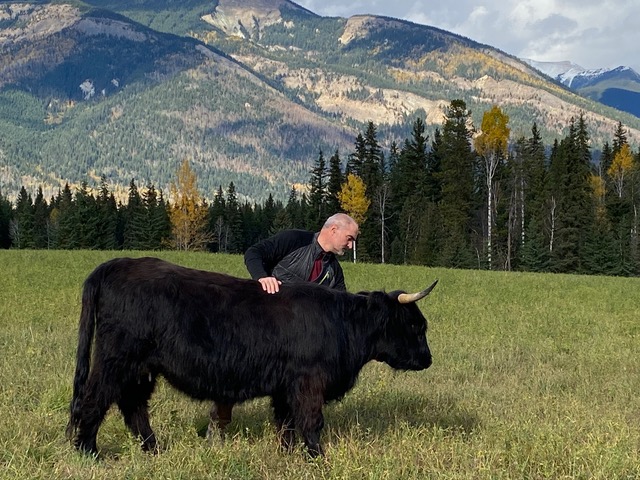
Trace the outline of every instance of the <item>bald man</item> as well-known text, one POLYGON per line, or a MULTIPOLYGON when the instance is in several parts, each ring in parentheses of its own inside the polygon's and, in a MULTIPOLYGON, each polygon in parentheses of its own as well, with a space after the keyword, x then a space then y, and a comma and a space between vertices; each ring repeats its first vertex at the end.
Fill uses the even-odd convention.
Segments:
POLYGON ((346 288, 342 269, 336 256, 340 256, 352 248, 358 234, 358 224, 347 214, 337 213, 327 219, 320 231, 316 233, 304 230, 285 230, 250 247, 244 255, 245 264, 253 279, 260 282, 264 291, 272 294, 278 292, 280 284, 308 282, 316 283, 344 291, 346 288))

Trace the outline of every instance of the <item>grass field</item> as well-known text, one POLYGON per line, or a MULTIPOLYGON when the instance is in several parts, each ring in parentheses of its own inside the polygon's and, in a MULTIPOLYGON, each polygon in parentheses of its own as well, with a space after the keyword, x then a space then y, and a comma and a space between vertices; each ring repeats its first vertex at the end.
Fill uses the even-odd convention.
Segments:
MULTIPOLYGON (((266 399, 259 399, 237 407, 226 441, 210 443, 203 437, 210 403, 194 402, 161 381, 151 401, 151 420, 162 450, 157 456, 141 453, 137 440, 129 435, 116 408, 111 410, 98 435, 101 461, 79 455, 64 438, 73 373, 82 281, 100 263, 115 256, 141 256, 141 252, 0 251, 0 479, 219 479, 396 479, 400 478, 479 479, 640 479, 640 279, 453 270, 378 265, 344 264, 349 290, 419 290, 439 278, 438 287, 420 304, 430 322, 428 338, 434 358, 434 366, 423 372, 395 372, 384 364, 370 363, 365 367, 355 388, 340 402, 325 407, 326 424, 322 438, 327 456, 311 461, 299 450, 289 455, 279 450, 266 399)), ((182 265, 246 276, 241 256, 166 252, 154 254, 182 265)))

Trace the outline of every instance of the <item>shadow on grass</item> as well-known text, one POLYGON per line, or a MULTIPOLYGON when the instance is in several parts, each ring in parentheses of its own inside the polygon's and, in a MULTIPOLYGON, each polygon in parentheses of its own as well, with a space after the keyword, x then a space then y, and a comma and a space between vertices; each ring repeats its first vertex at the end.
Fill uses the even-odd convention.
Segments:
MULTIPOLYGON (((336 437, 385 436, 405 428, 420 430, 430 430, 434 428, 445 431, 449 435, 465 437, 476 429, 481 422, 475 413, 459 407, 455 398, 440 396, 436 398, 394 390, 386 391, 360 391, 349 394, 341 401, 332 402, 324 407, 325 427, 322 436, 327 440, 329 436, 336 437)), ((272 412, 269 399, 262 398, 234 406, 233 419, 226 431, 226 439, 241 437, 251 442, 260 442, 273 437, 275 429, 272 419, 272 412)), ((129 451, 137 441, 128 435, 121 444, 115 439, 107 440, 100 446, 100 459, 116 460, 129 451)), ((193 419, 192 425, 198 436, 205 441, 209 419, 210 402, 202 402, 199 412, 193 419)), ((163 438, 159 438, 159 454, 170 447, 163 438)))
POLYGON ((431 398, 427 396, 403 392, 388 392, 388 393, 360 395, 352 398, 348 396, 340 403, 331 406, 326 412, 327 424, 338 433, 351 430, 355 426, 377 434, 383 434, 402 426, 421 428, 436 428, 448 431, 454 434, 466 435, 472 432, 479 424, 479 419, 475 413, 459 407, 455 399, 450 397, 431 398))
MULTIPOLYGON (((478 416, 473 412, 459 407, 455 399, 451 397, 433 399, 421 395, 393 392, 389 392, 375 395, 371 394, 348 396, 341 401, 332 402, 324 407, 325 429, 329 429, 338 436, 357 429, 381 435, 401 426, 420 428, 436 428, 447 431, 454 435, 467 435, 475 430, 480 422, 478 416)), ((226 435, 232 437, 239 435, 252 440, 258 440, 275 431, 270 403, 265 398, 260 400, 236 406, 233 412, 233 420, 226 429, 226 435)), ((206 437, 208 422, 208 415, 201 415, 194 419, 194 425, 199 436, 206 437)))

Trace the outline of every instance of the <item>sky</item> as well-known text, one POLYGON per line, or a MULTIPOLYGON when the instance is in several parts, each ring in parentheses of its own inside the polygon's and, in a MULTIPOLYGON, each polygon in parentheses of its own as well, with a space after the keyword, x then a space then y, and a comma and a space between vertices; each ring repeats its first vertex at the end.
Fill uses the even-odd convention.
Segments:
POLYGON ((459 0, 292 0, 296 3, 321 16, 349 17, 358 14, 371 14, 403 19, 416 23, 437 27, 469 38, 475 41, 495 47, 509 54, 538 61, 570 61, 586 69, 613 68, 623 65, 632 68, 640 74, 640 2, 633 0, 488 0, 481 1, 459 0))

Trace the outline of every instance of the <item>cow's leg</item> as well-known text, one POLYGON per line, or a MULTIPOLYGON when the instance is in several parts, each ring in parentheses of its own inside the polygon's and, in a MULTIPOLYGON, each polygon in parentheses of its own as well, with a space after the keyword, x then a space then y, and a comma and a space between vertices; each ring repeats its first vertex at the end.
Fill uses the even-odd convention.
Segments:
POLYGON ((93 455, 97 455, 97 433, 102 422, 117 393, 117 386, 108 383, 101 373, 101 369, 99 365, 95 365, 91 371, 86 385, 86 389, 81 402, 78 425, 74 445, 79 450, 93 455))
POLYGON ((295 425, 292 411, 290 406, 286 399, 286 395, 278 394, 272 397, 272 403, 277 432, 279 437, 282 448, 290 451, 294 445, 295 439, 295 425))
POLYGON ((316 376, 304 378, 300 380, 295 391, 295 395, 291 402, 293 410, 295 424, 299 430, 310 455, 314 457, 325 454, 319 442, 321 431, 324 425, 324 420, 322 409, 324 402, 324 385, 320 376, 316 376))
POLYGON ((325 454, 320 444, 320 436, 324 423, 324 419, 322 411, 322 401, 315 401, 312 399, 306 399, 302 403, 300 411, 296 412, 296 424, 299 425, 302 437, 310 455, 314 457, 325 454))
POLYGON ((157 444, 155 435, 150 424, 148 410, 148 402, 155 387, 156 378, 150 375, 145 375, 136 381, 131 382, 123 388, 124 395, 118 400, 118 405, 123 415, 125 423, 132 433, 137 437, 141 439, 141 446, 144 451, 150 451, 157 452, 157 444))
POLYGON ((232 410, 234 405, 233 403, 229 404, 214 402, 211 408, 209 422, 207 430, 207 438, 212 439, 219 434, 223 439, 225 430, 232 418, 232 410))

